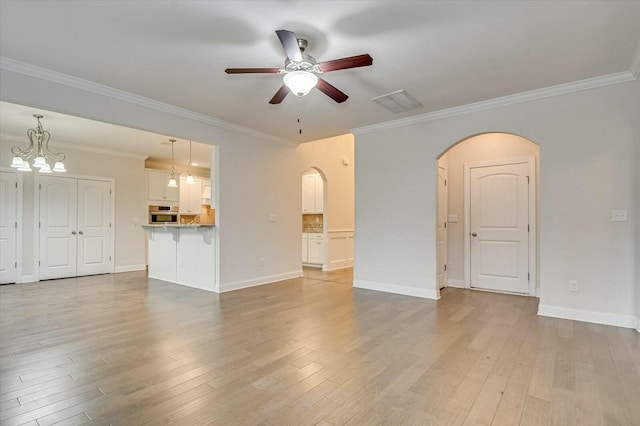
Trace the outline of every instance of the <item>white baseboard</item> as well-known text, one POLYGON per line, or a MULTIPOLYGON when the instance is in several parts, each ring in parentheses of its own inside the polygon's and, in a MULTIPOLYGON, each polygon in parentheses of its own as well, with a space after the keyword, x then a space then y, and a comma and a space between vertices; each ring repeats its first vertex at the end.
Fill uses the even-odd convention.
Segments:
POLYGON ((459 288, 463 289, 466 288, 465 281, 463 280, 452 279, 448 279, 447 281, 447 285, 448 287, 459 288))
POLYGON ((637 318, 631 315, 624 315, 605 312, 584 310, 546 305, 539 305, 538 311, 538 315, 557 318, 573 320, 592 323, 622 327, 627 328, 634 328, 638 325, 637 318))
POLYGON ((372 290, 396 294, 411 296, 436 300, 440 298, 438 290, 433 289, 419 288, 385 283, 362 280, 354 280, 353 287, 356 288, 372 290))
POLYGON ((28 283, 35 282, 38 280, 36 280, 34 275, 23 275, 21 278, 20 283, 28 283))
POLYGON ((114 269, 114 273, 120 273, 138 271, 146 270, 147 265, 145 264, 138 264, 140 265, 136 265, 116 266, 114 269))
POLYGON ((326 272, 330 271, 334 271, 348 268, 353 267, 353 263, 349 264, 348 262, 339 262, 339 264, 330 264, 327 269, 322 268, 324 269, 322 270, 326 272))
POLYGON ((214 292, 222 293, 251 287, 273 283, 279 281, 295 278, 303 276, 302 269, 299 270, 280 274, 261 277, 249 280, 226 283, 215 287, 214 292))

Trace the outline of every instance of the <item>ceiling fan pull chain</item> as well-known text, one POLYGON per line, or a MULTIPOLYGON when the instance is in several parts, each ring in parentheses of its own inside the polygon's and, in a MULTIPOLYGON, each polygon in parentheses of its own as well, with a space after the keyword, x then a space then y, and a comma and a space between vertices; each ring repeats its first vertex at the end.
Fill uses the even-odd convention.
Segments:
POLYGON ((302 111, 302 97, 298 97, 298 101, 299 117, 297 120, 297 121, 299 125, 299 135, 302 135, 302 127, 301 123, 302 111))

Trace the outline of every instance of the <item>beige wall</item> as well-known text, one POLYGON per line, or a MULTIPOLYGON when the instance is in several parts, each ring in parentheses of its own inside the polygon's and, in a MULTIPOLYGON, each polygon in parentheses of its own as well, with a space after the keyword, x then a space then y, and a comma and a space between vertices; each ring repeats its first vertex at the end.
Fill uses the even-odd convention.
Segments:
POLYGON ((311 168, 319 169, 326 178, 325 190, 327 194, 326 198, 327 204, 325 208, 324 227, 329 231, 353 231, 354 227, 354 137, 350 134, 319 140, 299 145, 297 149, 301 159, 300 176, 311 168), (343 164, 343 159, 347 159, 348 165, 343 164))
MULTIPOLYGON (((69 175, 91 176, 111 178, 115 178, 115 271, 145 269, 145 235, 141 228, 133 220, 137 218, 144 224, 146 217, 146 193, 144 160, 73 150, 65 147, 62 151, 66 154, 65 164, 69 175)), ((22 276, 29 280, 35 273, 34 266, 37 261, 37 249, 34 245, 35 227, 37 222, 34 218, 34 172, 23 173, 23 225, 22 276)), ((10 147, 16 145, 26 146, 26 143, 3 140, 0 143, 0 156, 2 163, 8 165, 12 157, 10 147)))
POLYGON ((464 263, 465 259, 464 246, 464 163, 479 162, 493 160, 501 160, 513 158, 536 157, 536 169, 539 165, 539 146, 519 136, 505 133, 488 133, 469 138, 457 144, 447 151, 448 173, 448 214, 456 214, 458 218, 458 223, 448 223, 448 242, 447 246, 448 258, 448 280, 464 281, 464 263))

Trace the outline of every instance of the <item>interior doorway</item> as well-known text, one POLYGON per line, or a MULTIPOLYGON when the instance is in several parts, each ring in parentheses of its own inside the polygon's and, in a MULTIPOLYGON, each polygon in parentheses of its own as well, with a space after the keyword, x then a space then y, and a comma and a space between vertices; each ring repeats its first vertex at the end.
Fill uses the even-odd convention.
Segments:
POLYGON ((438 287, 453 287, 493 291, 534 296, 538 294, 537 276, 538 268, 538 214, 539 148, 537 144, 521 136, 505 133, 486 133, 467 138, 453 145, 437 159, 437 227, 436 276, 438 287))
POLYGON ((302 218, 302 246, 301 255, 302 265, 307 267, 320 268, 326 271, 327 257, 326 220, 326 178, 319 169, 313 168, 306 171, 302 176, 302 204, 301 208, 302 218))

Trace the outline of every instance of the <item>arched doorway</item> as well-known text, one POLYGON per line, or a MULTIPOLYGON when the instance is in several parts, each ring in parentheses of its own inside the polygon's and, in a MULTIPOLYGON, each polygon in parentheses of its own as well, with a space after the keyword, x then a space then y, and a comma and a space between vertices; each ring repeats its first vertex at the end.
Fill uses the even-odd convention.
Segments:
POLYGON ((436 256, 438 288, 453 287, 493 291, 534 296, 538 295, 538 192, 540 153, 539 146, 526 138, 514 134, 494 132, 476 135, 462 140, 452 145, 437 158, 437 245, 436 256))
POLYGON ((317 268, 326 270, 327 260, 326 216, 327 198, 327 191, 326 178, 323 172, 317 168, 311 168, 303 173, 302 180, 302 265, 306 267, 317 268))

